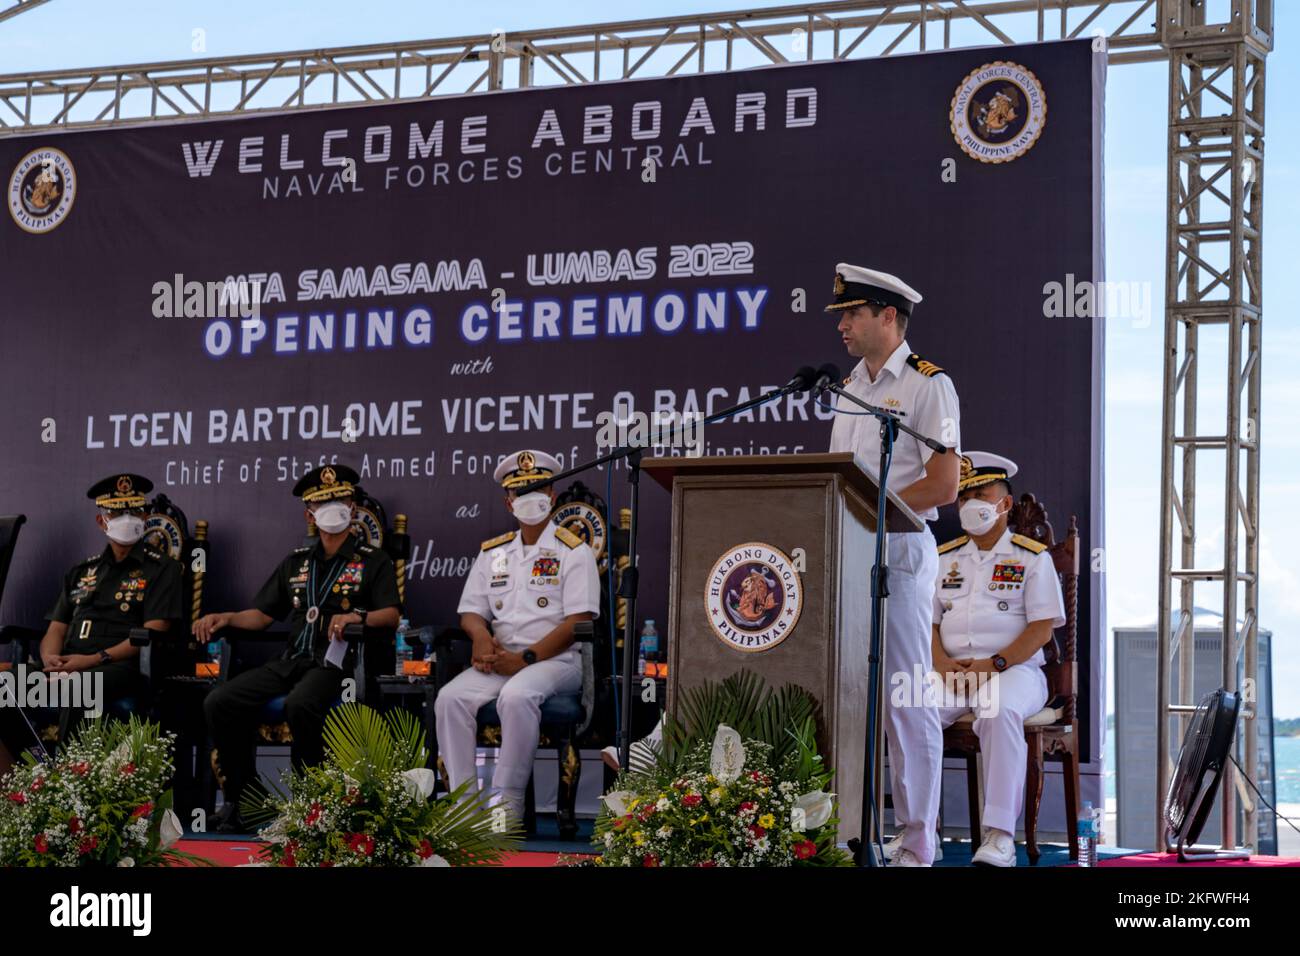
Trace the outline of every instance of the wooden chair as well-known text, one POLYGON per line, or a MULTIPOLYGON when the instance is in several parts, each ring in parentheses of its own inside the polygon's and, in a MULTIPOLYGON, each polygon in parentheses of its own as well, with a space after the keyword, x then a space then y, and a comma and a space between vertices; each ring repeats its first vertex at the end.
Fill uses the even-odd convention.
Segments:
MULTIPOLYGON (((1044 648, 1048 703, 1041 711, 1025 719, 1024 729, 1028 750, 1025 799, 1025 844, 1031 865, 1041 857, 1037 842, 1037 822, 1041 801, 1045 763, 1049 761, 1062 763, 1070 860, 1079 857, 1075 825, 1079 804, 1079 768, 1077 702, 1077 656, 1079 545, 1078 517, 1072 516, 1065 539, 1057 544, 1045 509, 1032 494, 1024 493, 1013 508, 1008 522, 1013 530, 1046 545, 1062 584, 1066 621, 1044 648)), ((980 830, 980 803, 978 769, 979 741, 973 730, 974 714, 966 714, 944 731, 944 756, 965 759, 972 845, 978 845, 980 830)))

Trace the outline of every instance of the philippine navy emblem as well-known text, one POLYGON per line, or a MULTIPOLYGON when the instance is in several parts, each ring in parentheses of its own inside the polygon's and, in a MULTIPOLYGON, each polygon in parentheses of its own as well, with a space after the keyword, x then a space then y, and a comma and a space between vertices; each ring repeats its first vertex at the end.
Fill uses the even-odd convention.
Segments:
POLYGON ((950 105, 950 126, 957 142, 968 155, 981 162, 994 164, 1009 162, 1027 153, 1037 141, 1045 126, 1047 107, 1045 92, 1036 76, 1024 66, 1008 61, 998 61, 984 65, 968 74, 956 90, 950 105))

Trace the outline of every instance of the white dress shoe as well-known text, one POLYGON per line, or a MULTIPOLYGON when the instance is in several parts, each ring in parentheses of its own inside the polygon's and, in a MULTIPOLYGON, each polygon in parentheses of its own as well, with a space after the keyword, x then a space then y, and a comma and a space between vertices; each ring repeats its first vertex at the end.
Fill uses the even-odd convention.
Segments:
POLYGON ((891 865, 902 867, 928 867, 932 864, 926 863, 922 863, 909 849, 900 849, 891 862, 891 865))
MULTIPOLYGON (((902 846, 902 842, 905 831, 899 831, 889 842, 885 844, 884 850, 885 856, 888 861, 893 862, 902 846)), ((934 857, 935 863, 943 860, 943 851, 940 843, 936 842, 934 857)))
POLYGON ((988 829, 986 833, 982 844, 972 857, 972 864, 982 866, 1005 867, 1015 867, 1017 862, 1016 850, 1013 838, 1005 832, 997 829, 988 829))

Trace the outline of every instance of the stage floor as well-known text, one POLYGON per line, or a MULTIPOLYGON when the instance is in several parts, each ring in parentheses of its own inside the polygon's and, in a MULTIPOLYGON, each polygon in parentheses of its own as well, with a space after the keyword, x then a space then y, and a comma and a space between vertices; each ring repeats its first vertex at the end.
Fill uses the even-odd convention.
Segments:
MULTIPOLYGON (((539 817, 537 836, 526 840, 522 851, 510 855, 503 864, 508 867, 555 867, 560 856, 590 855, 595 851, 590 841, 592 820, 579 820, 579 836, 574 840, 560 840, 553 818, 539 817)), ((235 836, 199 834, 190 834, 177 845, 179 849, 205 858, 217 865, 229 867, 255 861, 262 843, 255 835, 235 836)), ((1100 866, 1146 866, 1155 867, 1179 865, 1175 855, 1112 847, 1100 847, 1100 866)), ((943 845, 944 859, 934 865, 938 867, 969 867, 973 848, 968 842, 946 841, 943 845)), ((1066 844, 1040 844, 1038 867, 1072 866, 1066 844)), ((1252 866, 1300 866, 1300 859, 1256 857, 1250 860, 1195 864, 1201 866, 1213 865, 1252 866)), ((1018 867, 1028 867, 1029 863, 1023 843, 1017 843, 1018 867)))

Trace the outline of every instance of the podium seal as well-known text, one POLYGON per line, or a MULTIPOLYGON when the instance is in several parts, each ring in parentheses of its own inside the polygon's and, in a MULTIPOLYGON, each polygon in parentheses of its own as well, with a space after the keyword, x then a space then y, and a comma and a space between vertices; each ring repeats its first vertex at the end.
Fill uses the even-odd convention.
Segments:
POLYGON ((764 542, 748 542, 731 547, 715 561, 708 575, 705 590, 705 612, 714 634, 727 645, 738 651, 752 653, 770 650, 790 636, 798 621, 802 610, 803 594, 800 577, 791 560, 783 551, 764 542))

